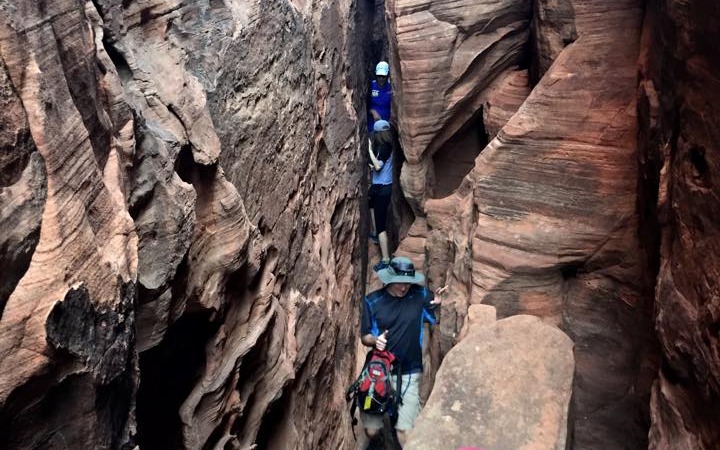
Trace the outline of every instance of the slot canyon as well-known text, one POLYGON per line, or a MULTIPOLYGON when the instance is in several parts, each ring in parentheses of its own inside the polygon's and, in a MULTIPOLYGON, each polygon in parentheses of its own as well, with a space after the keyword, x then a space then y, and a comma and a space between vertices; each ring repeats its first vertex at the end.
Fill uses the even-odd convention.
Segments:
POLYGON ((345 397, 365 358, 358 325, 364 296, 382 285, 372 270, 380 251, 369 241, 367 95, 377 61, 389 61, 397 142, 389 235, 393 253, 411 258, 431 289, 446 287, 437 325, 428 328, 424 348, 423 409, 403 448, 423 450, 716 450, 720 447, 720 186, 714 183, 720 163, 720 37, 720 2, 707 0, 0 0, 0 449, 245 450, 352 450, 364 448, 361 426, 353 426, 345 397))

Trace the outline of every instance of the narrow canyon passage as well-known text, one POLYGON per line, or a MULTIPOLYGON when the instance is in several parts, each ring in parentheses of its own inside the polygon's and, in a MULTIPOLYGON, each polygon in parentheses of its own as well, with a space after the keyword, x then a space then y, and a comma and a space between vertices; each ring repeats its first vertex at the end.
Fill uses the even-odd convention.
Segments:
POLYGON ((148 0, 18 1, 0 7, 0 449, 293 449, 356 449, 344 395, 362 360, 358 323, 362 296, 382 285, 372 271, 378 248, 368 243, 366 115, 368 89, 376 62, 389 61, 399 145, 389 229, 394 254, 410 257, 432 288, 448 286, 438 326, 427 332, 423 399, 428 399, 405 448, 427 450, 548 448, 599 449, 707 450, 720 449, 720 335, 720 219, 718 136, 720 6, 713 0, 339 0, 148 0))

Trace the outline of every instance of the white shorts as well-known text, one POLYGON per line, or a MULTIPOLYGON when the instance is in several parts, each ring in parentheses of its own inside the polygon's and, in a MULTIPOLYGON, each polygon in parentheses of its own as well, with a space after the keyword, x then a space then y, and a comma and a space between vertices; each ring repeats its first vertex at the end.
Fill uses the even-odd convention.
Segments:
MULTIPOLYGON (((400 431, 406 431, 413 428, 416 419, 421 411, 420 394, 420 381, 423 373, 403 374, 401 387, 402 391, 402 403, 399 408, 398 415, 398 419, 395 428, 400 431)), ((383 416, 368 414, 360 412, 360 416, 363 423, 364 428, 373 429, 379 429, 383 428, 383 416)), ((395 375, 391 375, 391 382, 394 387, 397 380, 395 375)))

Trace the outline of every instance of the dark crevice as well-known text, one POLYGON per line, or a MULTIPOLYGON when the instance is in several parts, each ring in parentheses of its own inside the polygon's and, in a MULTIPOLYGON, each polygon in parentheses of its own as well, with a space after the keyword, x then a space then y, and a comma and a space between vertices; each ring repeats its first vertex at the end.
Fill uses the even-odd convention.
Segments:
POLYGON ((712 184, 710 177, 709 165, 708 165, 705 154, 705 149, 697 145, 692 147, 691 146, 688 156, 694 172, 692 174, 694 183, 699 186, 707 188, 711 188, 712 184))
POLYGON ((111 40, 107 34, 103 39, 103 45, 108 56, 111 59, 120 78, 124 84, 133 78, 133 74, 125 57, 116 47, 111 41, 111 40))
POLYGON ((184 183, 192 184, 192 174, 194 162, 192 153, 191 144, 183 144, 176 159, 174 169, 184 183))
POLYGON ((432 182, 432 198, 443 198, 449 195, 459 187, 463 179, 474 167, 476 158, 488 143, 488 136, 484 126, 482 109, 479 109, 471 119, 453 136, 433 155, 434 178, 432 182))
POLYGON ((277 432, 287 422, 287 414, 290 409, 290 396, 281 394, 279 399, 271 404, 263 417, 255 442, 256 450, 272 450, 278 448, 278 438, 282 433, 277 432))
POLYGON ((175 448, 183 448, 182 425, 179 412, 181 406, 188 396, 202 373, 206 360, 205 347, 208 340, 217 332, 218 324, 210 322, 211 311, 202 311, 191 314, 187 313, 170 326, 164 340, 157 346, 140 354, 140 369, 141 377, 137 397, 137 438, 140 448, 147 450, 163 450, 175 448))

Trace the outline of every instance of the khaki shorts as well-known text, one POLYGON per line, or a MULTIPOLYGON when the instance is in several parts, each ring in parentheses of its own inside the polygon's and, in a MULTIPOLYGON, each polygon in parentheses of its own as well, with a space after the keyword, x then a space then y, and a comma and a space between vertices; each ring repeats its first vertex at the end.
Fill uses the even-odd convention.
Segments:
MULTIPOLYGON (((415 373, 402 375, 402 401, 398 413, 398 419, 395 428, 401 431, 406 431, 412 429, 421 409, 420 398, 420 382, 422 373, 415 373)), ((379 429, 383 428, 383 416, 377 415, 367 414, 360 412, 360 416, 364 427, 370 429, 379 429)), ((396 387, 396 376, 391 374, 391 383, 396 387)))

